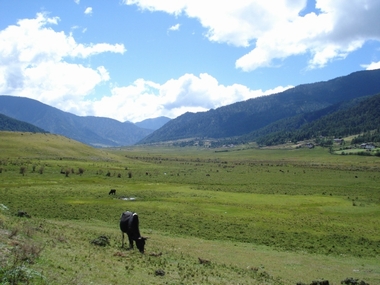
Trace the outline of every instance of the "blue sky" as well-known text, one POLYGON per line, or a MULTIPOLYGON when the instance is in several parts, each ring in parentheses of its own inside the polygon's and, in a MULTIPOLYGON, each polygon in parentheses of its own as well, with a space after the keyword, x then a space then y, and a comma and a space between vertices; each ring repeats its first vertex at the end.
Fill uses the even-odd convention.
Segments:
POLYGON ((28 97, 81 116, 93 115, 134 122, 161 116, 174 118, 186 112, 198 112, 261 96, 272 94, 300 84, 327 80, 361 70, 380 68, 380 26, 377 19, 380 14, 380 1, 376 0, 219 0, 115 0, 101 1, 79 0, 13 0, 0 0, 0 94, 28 97))

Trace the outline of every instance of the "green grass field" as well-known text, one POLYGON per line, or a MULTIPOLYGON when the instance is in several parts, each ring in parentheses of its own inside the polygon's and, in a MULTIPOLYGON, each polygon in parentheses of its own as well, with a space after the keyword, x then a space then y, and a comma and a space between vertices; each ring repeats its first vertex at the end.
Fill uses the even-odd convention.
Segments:
POLYGON ((114 149, 95 149, 60 136, 43 134, 0 132, 0 266, 0 278, 6 279, 12 272, 27 284, 295 284, 299 281, 309 285, 312 280, 325 279, 336 285, 349 276, 374 284, 380 284, 380 159, 374 156, 332 155, 325 149, 260 150, 254 147, 216 150, 196 148, 144 147, 130 147, 114 149), (118 226, 119 215, 127 209, 139 213, 141 233, 150 237, 145 254, 121 249, 121 236, 118 226), (101 235, 110 237, 110 245, 105 247, 94 246, 89 242, 101 235), (19 210, 28 211, 32 219, 14 217, 19 210), (154 276, 157 269, 165 270, 165 276, 154 276), (211 264, 199 264, 198 257, 209 260, 211 264), (110 188, 118 190, 115 196, 107 195, 110 188), (149 255, 160 252, 160 256, 149 255))

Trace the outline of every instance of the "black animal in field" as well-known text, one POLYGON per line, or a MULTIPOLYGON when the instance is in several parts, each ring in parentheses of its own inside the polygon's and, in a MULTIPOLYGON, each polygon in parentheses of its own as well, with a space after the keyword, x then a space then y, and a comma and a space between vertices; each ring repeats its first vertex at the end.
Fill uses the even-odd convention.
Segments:
POLYGON ((115 195, 116 194, 116 190, 115 189, 111 189, 109 192, 109 195, 115 195))
POLYGON ((137 213, 132 212, 128 211, 124 211, 126 212, 123 212, 120 218, 120 229, 122 233, 122 247, 124 247, 124 234, 125 232, 128 236, 129 242, 129 249, 133 249, 133 242, 135 242, 138 249, 141 253, 144 253, 145 242, 147 238, 140 235, 139 226, 139 221, 137 213))

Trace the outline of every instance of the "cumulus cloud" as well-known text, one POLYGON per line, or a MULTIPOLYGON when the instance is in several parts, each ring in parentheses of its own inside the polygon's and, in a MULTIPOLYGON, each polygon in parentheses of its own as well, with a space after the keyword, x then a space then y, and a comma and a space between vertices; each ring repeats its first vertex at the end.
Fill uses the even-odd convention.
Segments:
POLYGON ((167 30, 172 31, 178 31, 180 27, 180 24, 177 24, 172 26, 167 30))
POLYGON ((178 16, 182 14, 188 17, 197 19, 207 31, 206 35, 210 41, 229 44, 251 48, 250 52, 236 60, 236 67, 246 71, 250 71, 261 67, 272 66, 276 60, 281 60, 294 55, 307 55, 311 58, 308 63, 308 68, 318 68, 324 66, 333 60, 345 58, 348 54, 362 47, 367 40, 380 40, 380 25, 378 25, 378 16, 380 12, 380 1, 376 0, 355 1, 337 0, 316 0, 315 12, 303 14, 308 0, 280 0, 275 2, 264 0, 252 0, 220 1, 206 0, 202 1, 186 0, 169 1, 165 0, 123 0, 126 5, 136 5, 143 9, 151 11, 161 11, 178 16))
POLYGON ((79 63, 73 63, 72 60, 87 58, 104 52, 125 53, 125 47, 119 44, 114 45, 105 43, 84 45, 76 42, 72 35, 54 31, 50 26, 59 24, 59 17, 49 17, 45 14, 39 13, 36 18, 19 20, 17 25, 9 26, 0 32, 0 94, 7 94, 33 98, 48 104, 57 106, 58 102, 62 102, 75 98, 81 99, 92 92, 97 85, 110 79, 108 72, 104 66, 92 68, 79 63), (70 57, 70 63, 65 60, 70 57))
POLYGON ((363 65, 361 66, 367 70, 371 70, 380 69, 380 61, 378 62, 373 62, 367 65, 363 65))
POLYGON ((86 112, 91 112, 97 116, 113 117, 121 121, 129 120, 135 122, 148 118, 163 116, 174 118, 186 112, 197 112, 206 111, 212 108, 216 108, 239 101, 280 92, 289 88, 292 86, 282 87, 266 91, 258 90, 251 90, 245 86, 237 84, 226 86, 219 84, 217 80, 209 74, 204 73, 197 76, 190 74, 186 74, 176 79, 169 80, 163 84, 156 83, 142 79, 138 79, 130 86, 113 88, 111 96, 104 97, 98 101, 92 103, 92 110, 87 108, 86 112))
POLYGON ((84 12, 86 15, 91 15, 93 11, 92 12, 92 7, 87 7, 84 12))
POLYGON ((188 111, 193 112, 204 111, 247 99, 283 91, 290 87, 279 87, 273 90, 252 90, 245 86, 237 84, 226 86, 221 84, 211 75, 204 73, 198 75, 186 74, 175 79, 171 79, 162 84, 142 79, 137 80, 128 86, 113 86, 105 96, 99 99, 88 99, 87 95, 92 94, 97 86, 111 79, 106 67, 102 66, 92 67, 82 64, 81 60, 101 53, 108 52, 123 54, 125 50, 124 45, 103 43, 86 45, 77 43, 72 34, 67 34, 53 30, 51 25, 58 25, 60 19, 56 17, 49 17, 45 14, 40 13, 33 19, 20 19, 16 25, 9 26, 0 32, 0 94, 13 95, 32 98, 60 109, 79 115, 91 115, 108 117, 124 121, 131 121, 136 122, 148 118, 163 116, 174 118, 188 111))

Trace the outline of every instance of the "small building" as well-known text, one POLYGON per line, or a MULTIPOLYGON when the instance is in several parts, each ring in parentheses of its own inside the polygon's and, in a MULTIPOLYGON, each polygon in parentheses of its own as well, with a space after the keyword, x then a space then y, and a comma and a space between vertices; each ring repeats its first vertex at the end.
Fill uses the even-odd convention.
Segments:
POLYGON ((310 149, 314 148, 314 144, 310 142, 309 142, 305 144, 306 147, 310 149))
POLYGON ((360 146, 360 148, 364 149, 371 150, 375 149, 376 147, 374 144, 370 143, 362 143, 360 146))
POLYGON ((336 143, 342 144, 344 140, 343 139, 335 138, 334 141, 336 143))

